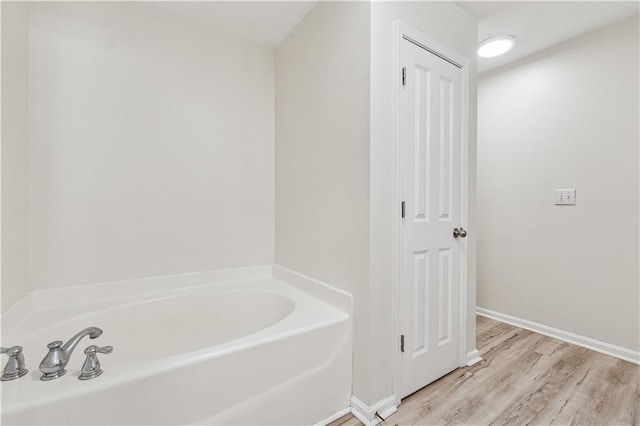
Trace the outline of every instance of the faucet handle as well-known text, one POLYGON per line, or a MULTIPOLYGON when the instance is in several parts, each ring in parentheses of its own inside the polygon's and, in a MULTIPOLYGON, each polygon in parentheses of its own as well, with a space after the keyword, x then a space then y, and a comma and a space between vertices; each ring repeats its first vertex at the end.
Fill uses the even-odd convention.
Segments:
POLYGON ((4 369, 0 380, 4 381, 8 381, 16 379, 25 375, 29 371, 25 367, 25 361, 23 353, 22 354, 23 348, 20 346, 15 346, 8 348, 0 348, 0 353, 5 353, 10 357, 4 369))
POLYGON ((63 342, 61 341, 54 341, 48 344, 47 343, 47 348, 51 351, 60 348, 63 344, 63 342))
POLYGON ((87 355, 98 353, 106 354, 110 354, 113 350, 113 346, 109 346, 99 347, 95 345, 91 345, 85 349, 84 352, 87 355))
POLYGON ((84 350, 84 352, 87 356, 85 361, 82 367, 82 371, 78 379, 81 380, 88 380, 93 379, 97 377, 103 373, 99 359, 97 357, 97 353, 108 354, 113 351, 113 347, 109 346, 99 347, 95 345, 91 345, 84 350))

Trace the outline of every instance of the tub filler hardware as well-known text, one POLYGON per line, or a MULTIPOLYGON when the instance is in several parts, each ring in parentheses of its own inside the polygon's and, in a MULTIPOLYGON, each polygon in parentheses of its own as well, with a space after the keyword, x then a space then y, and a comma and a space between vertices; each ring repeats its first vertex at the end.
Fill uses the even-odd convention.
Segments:
POLYGON ((99 347, 95 345, 91 345, 84 350, 85 355, 87 355, 86 359, 83 365, 81 375, 77 378, 80 380, 89 380, 95 378, 99 376, 103 373, 100 362, 97 356, 97 353, 108 354, 113 351, 113 347, 109 346, 99 347))
POLYGON ((42 373, 41 380, 46 381, 56 379, 60 377, 66 373, 65 368, 75 348, 83 337, 88 336, 92 339, 99 337, 104 332, 96 327, 89 327, 79 332, 63 345, 63 341, 55 341, 48 344, 49 351, 40 364, 39 368, 42 373))
POLYGON ((14 346, 9 348, 0 348, 0 353, 5 353, 9 356, 9 360, 5 366, 0 380, 5 381, 13 380, 23 376, 28 373, 28 369, 25 368, 25 361, 23 353, 23 346, 14 346))

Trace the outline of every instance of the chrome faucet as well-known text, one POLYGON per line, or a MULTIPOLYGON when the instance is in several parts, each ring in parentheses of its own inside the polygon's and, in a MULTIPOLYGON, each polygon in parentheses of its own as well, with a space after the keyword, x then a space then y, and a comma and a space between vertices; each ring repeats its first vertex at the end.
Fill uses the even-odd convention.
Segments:
POLYGON ((98 353, 105 354, 109 354, 113 351, 113 347, 109 346, 99 347, 95 345, 90 345, 92 346, 87 347, 84 352, 87 356, 82 368, 80 376, 77 378, 80 380, 90 380, 99 376, 104 372, 101 368, 101 364, 97 356, 98 353))
POLYGON ((89 327, 79 332, 63 345, 63 341, 55 341, 48 344, 49 351, 40 364, 39 368, 42 373, 41 380, 47 381, 59 378, 66 373, 66 366, 75 348, 82 338, 89 336, 92 340, 98 337, 104 332, 96 327, 89 327))
POLYGON ((0 348, 0 353, 5 353, 10 357, 4 369, 0 380, 5 381, 14 380, 25 375, 28 371, 25 367, 25 359, 22 352, 23 350, 22 346, 15 346, 8 348, 0 348))

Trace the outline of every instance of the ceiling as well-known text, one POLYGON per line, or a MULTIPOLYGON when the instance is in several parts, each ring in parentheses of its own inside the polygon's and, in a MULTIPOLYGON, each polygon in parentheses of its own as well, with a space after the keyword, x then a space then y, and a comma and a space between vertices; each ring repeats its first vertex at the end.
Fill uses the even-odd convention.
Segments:
MULTIPOLYGON (((478 42, 499 35, 512 35, 516 37, 516 46, 504 55, 493 58, 478 58, 478 69, 481 74, 556 45, 562 42, 638 13, 640 3, 633 1, 465 1, 457 0, 456 4, 478 20, 478 42)), ((315 5, 317 1, 237 1, 157 1, 144 4, 179 15, 185 18, 210 25, 225 33, 272 48, 277 47, 291 31, 315 5)))
POLYGON ((478 20, 478 42, 491 37, 501 35, 511 35, 516 37, 516 44, 512 50, 501 56, 493 58, 478 58, 478 72, 483 73, 515 61, 519 59, 554 46, 562 42, 638 13, 640 3, 633 1, 624 2, 604 1, 529 1, 525 2, 507 1, 456 1, 455 3, 478 20))
POLYGON ((188 19, 208 24, 225 33, 272 48, 277 47, 292 30, 315 5, 317 1, 159 1, 149 3, 152 7, 174 13, 188 19))

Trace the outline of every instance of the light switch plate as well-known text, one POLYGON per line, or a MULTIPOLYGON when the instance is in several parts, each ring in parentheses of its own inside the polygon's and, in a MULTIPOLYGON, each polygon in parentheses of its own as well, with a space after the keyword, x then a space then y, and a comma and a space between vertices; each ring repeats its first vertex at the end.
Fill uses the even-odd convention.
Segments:
POLYGON ((555 205, 575 205, 575 201, 576 191, 575 189, 555 189, 555 205))

